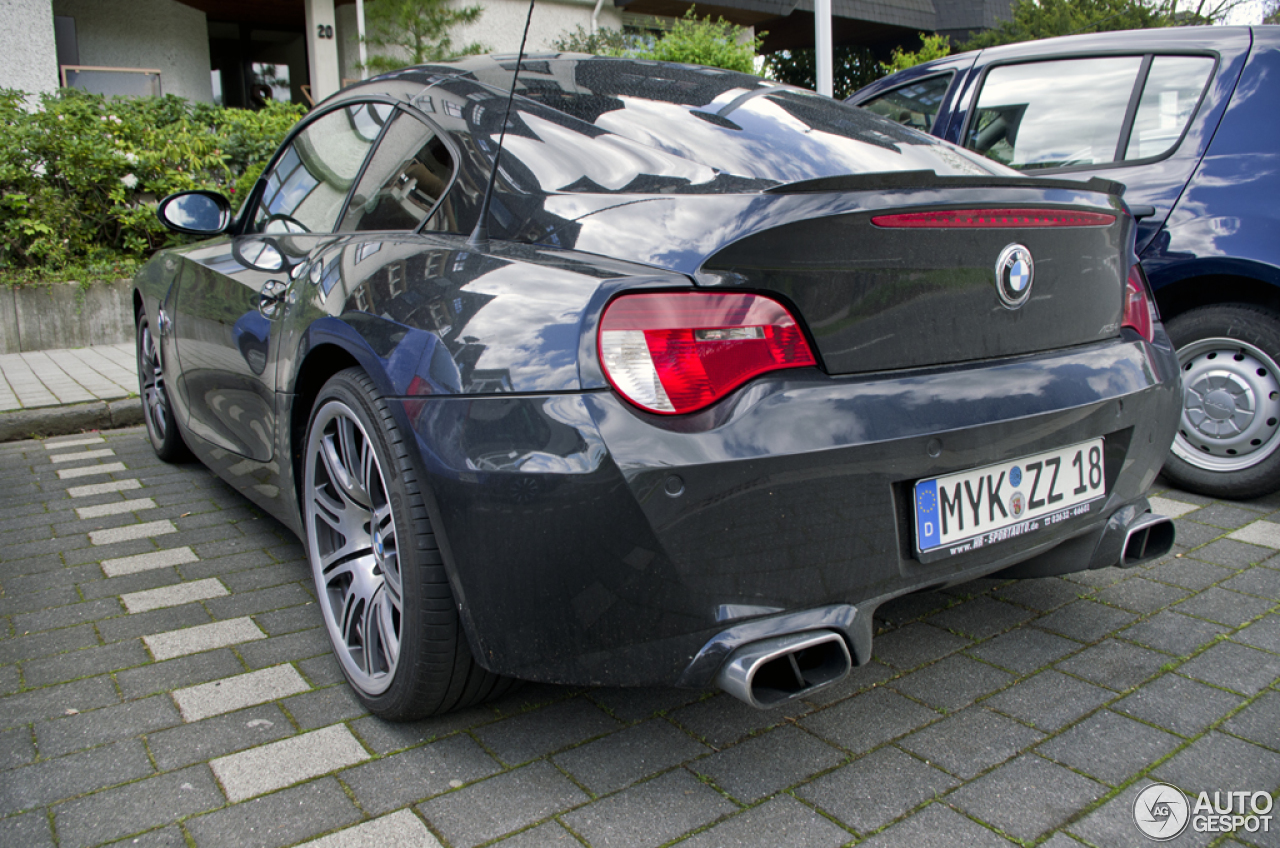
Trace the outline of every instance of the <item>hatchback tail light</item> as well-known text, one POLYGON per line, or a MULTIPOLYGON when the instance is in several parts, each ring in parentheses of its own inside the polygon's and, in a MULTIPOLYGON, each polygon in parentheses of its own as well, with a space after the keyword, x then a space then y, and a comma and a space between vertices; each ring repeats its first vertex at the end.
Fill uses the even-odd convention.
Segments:
POLYGON ((816 365, 816 360, 800 327, 785 307, 768 297, 738 293, 672 292, 623 295, 608 305, 601 320, 598 342, 604 373, 615 389, 630 402, 647 411, 668 414, 690 413, 712 404, 757 375, 775 370, 816 365))
POLYGON ((1139 266, 1134 264, 1130 270, 1126 283, 1122 327, 1130 327, 1148 342, 1153 341, 1155 326, 1159 319, 1154 300, 1149 291, 1147 284, 1139 266))

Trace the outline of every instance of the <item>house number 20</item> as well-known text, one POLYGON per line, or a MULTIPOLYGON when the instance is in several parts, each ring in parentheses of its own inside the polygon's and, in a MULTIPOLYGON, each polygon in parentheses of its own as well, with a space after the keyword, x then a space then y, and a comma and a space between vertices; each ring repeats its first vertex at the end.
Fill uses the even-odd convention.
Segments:
POLYGON ((317 26, 317 37, 323 39, 332 39, 334 35, 333 25, 319 24, 317 26))

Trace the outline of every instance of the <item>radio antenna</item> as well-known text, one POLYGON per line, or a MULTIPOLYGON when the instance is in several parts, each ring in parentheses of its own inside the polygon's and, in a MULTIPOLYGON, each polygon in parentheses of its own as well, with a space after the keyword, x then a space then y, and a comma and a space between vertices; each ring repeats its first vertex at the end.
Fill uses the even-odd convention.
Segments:
POLYGON ((468 247, 479 250, 487 246, 489 239, 487 224, 492 196, 505 139, 505 135, 520 70, 523 60, 532 14, 536 0, 530 0, 529 6, 519 51, 500 132, 498 148, 494 157, 494 161, 481 206, 477 223, 467 241, 468 247))

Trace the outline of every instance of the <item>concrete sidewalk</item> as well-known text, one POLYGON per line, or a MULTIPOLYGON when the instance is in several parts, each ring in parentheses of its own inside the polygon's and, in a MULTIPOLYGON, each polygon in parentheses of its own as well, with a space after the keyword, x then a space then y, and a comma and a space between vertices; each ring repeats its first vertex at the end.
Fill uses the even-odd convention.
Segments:
POLYGON ((132 342, 71 349, 36 351, 0 355, 0 441, 68 434, 90 429, 107 429, 142 423, 142 414, 135 365, 134 346, 132 342))

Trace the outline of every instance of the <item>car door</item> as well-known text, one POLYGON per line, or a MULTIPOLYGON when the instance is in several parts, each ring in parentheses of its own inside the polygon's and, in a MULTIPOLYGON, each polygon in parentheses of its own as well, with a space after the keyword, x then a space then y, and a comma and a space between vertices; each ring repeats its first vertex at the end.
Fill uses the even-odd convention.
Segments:
POLYGON ((1057 55, 1043 53, 1019 58, 1002 52, 990 63, 975 69, 975 83, 960 95, 945 127, 934 128, 938 135, 1019 170, 1073 179, 1105 178, 1128 185, 1125 200, 1139 214, 1138 247, 1140 253, 1156 236, 1205 152, 1238 79, 1249 45, 1247 30, 1213 38, 1210 50, 1203 35, 1163 37, 1159 44, 1138 44, 1057 55))
POLYGON ((210 444, 258 462, 270 462, 275 450, 275 374, 279 351, 279 321, 286 309, 292 271, 305 269, 308 258, 334 239, 334 230, 369 154, 395 107, 380 103, 349 103, 316 116, 294 134, 265 173, 245 212, 240 234, 199 245, 183 252, 184 270, 168 305, 174 352, 180 365, 177 389, 179 413, 190 431, 210 444))

